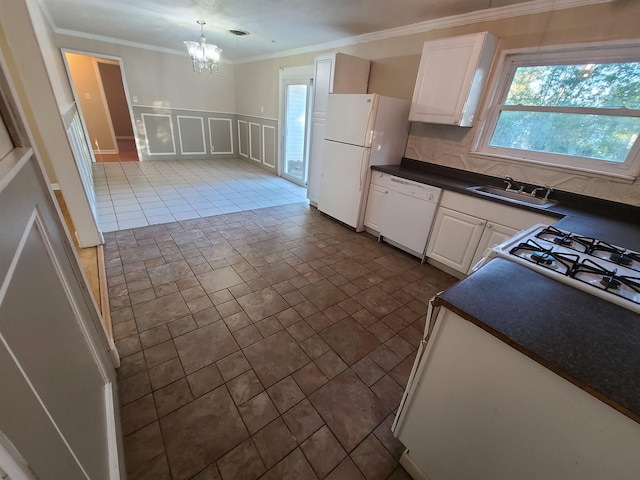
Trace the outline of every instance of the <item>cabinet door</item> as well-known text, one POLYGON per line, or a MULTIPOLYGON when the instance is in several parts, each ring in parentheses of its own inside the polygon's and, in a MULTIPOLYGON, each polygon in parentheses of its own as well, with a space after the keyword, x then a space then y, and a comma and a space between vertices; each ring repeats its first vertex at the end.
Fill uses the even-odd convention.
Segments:
POLYGON ((319 199, 324 145, 325 127, 325 118, 313 116, 310 132, 311 135, 307 185, 307 198, 317 206, 319 199))
POLYGON ((432 234, 427 247, 427 256, 462 273, 467 273, 485 226, 485 221, 479 218, 442 207, 437 212, 432 234))
POLYGON ((319 116, 326 117, 328 98, 332 88, 334 73, 335 55, 321 56, 316 58, 315 63, 314 83, 313 106, 313 116, 319 116))
POLYGON ((516 229, 495 223, 487 222, 484 230, 477 247, 476 252, 470 265, 468 272, 470 275, 474 266, 484 257, 488 250, 492 248, 517 234, 519 231, 516 229))
MULTIPOLYGON (((463 122, 463 117, 469 117, 463 112, 469 108, 475 109, 488 74, 495 49, 495 42, 491 42, 490 51, 482 53, 488 33, 481 33, 425 42, 423 49, 411 107, 410 120, 424 122, 471 126, 467 121, 463 122), (479 65, 481 58, 488 65, 479 65), (469 96, 473 96, 473 102, 468 103, 469 96)), ((474 116, 471 112, 471 122, 474 116)))
POLYGON ((388 189, 385 187, 379 186, 372 183, 370 186, 367 203, 364 221, 364 225, 380 233, 380 219, 383 213, 386 197, 388 193, 388 189))

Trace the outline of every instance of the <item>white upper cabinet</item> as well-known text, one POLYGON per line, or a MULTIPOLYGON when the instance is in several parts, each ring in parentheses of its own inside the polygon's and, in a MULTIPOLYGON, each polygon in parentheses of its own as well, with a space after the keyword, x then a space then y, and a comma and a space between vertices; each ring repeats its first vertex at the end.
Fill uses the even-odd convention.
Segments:
POLYGON ((313 116, 326 115, 328 99, 329 94, 334 93, 346 94, 361 93, 367 93, 369 73, 371 61, 340 53, 332 53, 318 56, 315 60, 314 93, 313 104, 313 116))
POLYGON ((497 47, 498 39, 487 32, 473 34, 424 42, 424 44, 409 117, 410 121, 455 125, 468 127, 472 126, 477 108, 481 98, 483 89, 486 83, 497 47))

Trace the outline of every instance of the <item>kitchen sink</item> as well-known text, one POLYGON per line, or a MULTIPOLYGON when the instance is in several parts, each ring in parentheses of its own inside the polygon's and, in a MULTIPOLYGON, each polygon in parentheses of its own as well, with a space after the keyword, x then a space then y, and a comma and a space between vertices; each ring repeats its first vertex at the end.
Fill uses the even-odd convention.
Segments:
POLYGON ((466 188, 469 190, 484 196, 501 199, 515 203, 526 205, 535 206, 542 208, 547 208, 557 203, 555 201, 538 197, 531 196, 530 194, 513 190, 505 190, 504 188, 489 186, 474 186, 466 188))

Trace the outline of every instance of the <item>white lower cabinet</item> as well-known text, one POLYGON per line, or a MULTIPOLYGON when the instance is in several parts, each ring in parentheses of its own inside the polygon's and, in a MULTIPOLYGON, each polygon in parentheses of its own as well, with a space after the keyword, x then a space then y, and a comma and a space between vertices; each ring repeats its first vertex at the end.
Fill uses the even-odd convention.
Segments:
POLYGON ((473 267, 484 257, 488 250, 514 236, 519 232, 519 230, 492 222, 487 222, 485 226, 474 256, 468 269, 468 274, 472 273, 473 267))
POLYGON ((473 268, 482 258, 488 250, 521 231, 538 223, 551 224, 557 220, 547 215, 524 210, 445 190, 435 220, 432 233, 427 247, 426 256, 462 275, 470 274, 473 268))
POLYGON ((379 233, 380 231, 380 220, 384 211, 385 202, 388 192, 388 188, 372 184, 371 183, 369 191, 365 216, 364 221, 364 225, 374 230, 379 233))
POLYGON ((436 260, 457 271, 466 273, 469 269, 485 227, 486 221, 470 215, 446 208, 440 207, 437 213, 432 234, 427 249, 427 257, 436 260))
POLYGON ((364 225, 373 231, 372 233, 380 234, 380 224, 389 190, 388 189, 388 184, 392 175, 377 171, 372 171, 370 184, 367 201, 364 220, 364 225))
POLYGON ((406 447, 400 463, 414 479, 448 480, 455 479, 528 480, 554 479, 571 480, 637 480, 640 469, 640 425, 633 420, 533 360, 466 319, 443 307, 439 311, 430 338, 421 344, 393 429, 395 435, 406 447))

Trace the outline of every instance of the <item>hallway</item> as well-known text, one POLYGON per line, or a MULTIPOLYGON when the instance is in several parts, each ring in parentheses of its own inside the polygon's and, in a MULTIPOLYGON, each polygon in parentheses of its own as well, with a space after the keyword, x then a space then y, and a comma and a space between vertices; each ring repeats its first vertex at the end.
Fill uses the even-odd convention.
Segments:
POLYGON ((246 161, 234 159, 222 160, 194 160, 94 163, 93 174, 98 216, 101 230, 107 232, 229 213, 306 201, 306 189, 274 175, 246 161))
POLYGON ((225 480, 286 479, 409 479, 397 462, 403 447, 389 431, 411 369, 424 326, 427 303, 434 294, 456 282, 454 278, 363 233, 355 233, 304 204, 299 203, 105 234, 105 251, 114 333, 123 364, 117 372, 128 479, 221 479, 225 480))

